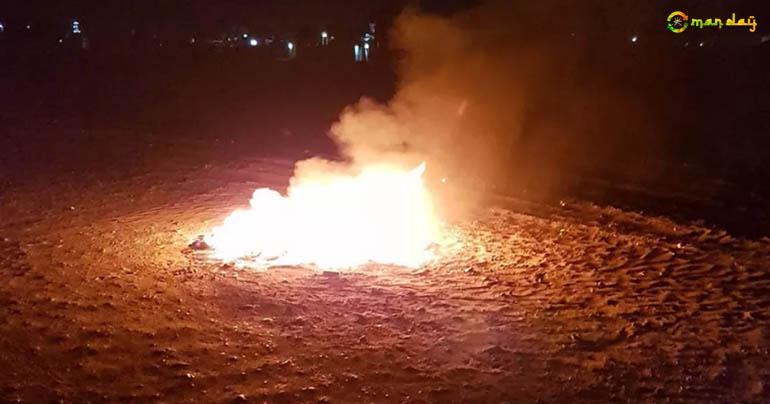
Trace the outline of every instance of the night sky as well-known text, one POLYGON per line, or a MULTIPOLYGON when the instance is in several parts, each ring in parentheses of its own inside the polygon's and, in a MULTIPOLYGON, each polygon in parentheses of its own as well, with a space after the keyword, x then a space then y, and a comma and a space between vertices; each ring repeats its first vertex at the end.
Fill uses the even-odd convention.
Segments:
POLYGON ((161 34, 204 29, 214 31, 228 30, 235 26, 244 26, 263 31, 279 30, 283 31, 300 30, 309 25, 347 26, 363 24, 370 19, 390 19, 404 6, 404 1, 376 0, 352 2, 344 0, 313 1, 307 0, 238 0, 220 1, 190 0, 151 0, 139 1, 109 0, 37 1, 11 0, 0 3, 0 20, 22 24, 30 23, 46 26, 56 25, 74 18, 81 19, 89 32, 118 30, 135 28, 156 30, 161 34))
MULTIPOLYGON (((110 32, 134 29, 165 35, 188 34, 192 32, 212 33, 230 30, 239 25, 263 32, 274 31, 289 32, 316 29, 320 26, 341 30, 358 29, 369 20, 375 20, 385 27, 406 5, 416 5, 430 12, 445 14, 472 7, 481 0, 376 0, 360 1, 338 0, 232 0, 220 1, 194 0, 142 0, 138 1, 110 0, 31 1, 25 0, 5 0, 0 3, 0 21, 21 26, 31 24, 49 29, 64 25, 74 18, 80 19, 89 32, 110 32)), ((667 10, 684 9, 689 12, 724 15, 734 12, 755 14, 762 25, 763 17, 767 15, 767 3, 760 1, 734 1, 712 0, 708 1, 649 2, 629 1, 611 3, 612 11, 607 15, 610 3, 598 1, 581 2, 580 7, 566 6, 558 2, 544 2, 542 7, 547 7, 556 19, 562 14, 571 15, 578 9, 595 11, 596 20, 610 19, 627 26, 643 26, 662 19, 667 10)))

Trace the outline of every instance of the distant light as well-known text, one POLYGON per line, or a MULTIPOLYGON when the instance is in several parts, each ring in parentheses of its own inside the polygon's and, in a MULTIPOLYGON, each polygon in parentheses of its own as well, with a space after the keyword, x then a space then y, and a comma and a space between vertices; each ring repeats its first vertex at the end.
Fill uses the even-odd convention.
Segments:
POLYGON ((80 34, 81 32, 80 25, 79 21, 75 20, 72 23, 72 30, 73 34, 80 34))
POLYGON ((355 43, 354 48, 354 58, 356 62, 360 62, 362 59, 361 54, 361 50, 359 45, 355 43))
POLYGON ((63 43, 63 39, 59 38, 58 41, 58 43, 61 43, 59 44, 63 43))
POLYGON ((367 61, 369 60, 370 50, 370 45, 367 41, 365 44, 364 42, 364 50, 362 53, 362 57, 363 61, 367 61))
POLYGON ((328 33, 325 31, 324 30, 321 34, 321 37, 324 38, 324 39, 328 37, 328 33))
POLYGON ((633 36, 631 39, 631 42, 636 43, 638 41, 638 37, 637 36, 633 36))
POLYGON ((29 25, 26 25, 26 29, 29 30, 31 29, 31 25, 27 24, 29 25))
POLYGON ((5 28, 4 24, 2 23, 0 23, 0 33, 4 32, 5 28))
POLYGON ((248 34, 244 34, 241 36, 245 39, 248 38, 248 34))
POLYGON ((294 49, 294 45, 293 42, 288 42, 287 46, 290 52, 291 51, 294 49))
POLYGON ((443 183, 446 183, 447 182, 447 178, 445 177, 441 179, 442 184, 443 183))
POLYGON ((251 47, 255 47, 258 46, 258 40, 254 38, 253 38, 249 40, 249 44, 251 47))
POLYGON ((699 45, 699 47, 703 47, 704 46, 704 42, 700 42, 699 45))
POLYGON ((196 42, 196 37, 195 39, 194 37, 190 39, 190 43, 193 44, 197 43, 196 42))

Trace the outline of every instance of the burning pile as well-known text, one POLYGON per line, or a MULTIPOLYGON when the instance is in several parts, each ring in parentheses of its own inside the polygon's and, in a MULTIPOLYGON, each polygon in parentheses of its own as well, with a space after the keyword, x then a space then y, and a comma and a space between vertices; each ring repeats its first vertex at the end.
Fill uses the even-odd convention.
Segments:
POLYGON ((214 249, 216 257, 227 260, 250 256, 280 264, 314 264, 323 268, 349 268, 372 262, 412 267, 420 266, 432 257, 428 247, 438 241, 439 225, 430 196, 422 179, 426 166, 424 162, 414 169, 404 170, 389 166, 368 166, 353 174, 332 174, 295 177, 286 196, 267 188, 256 189, 250 202, 250 209, 234 211, 207 241, 214 249))
MULTIPOLYGON (((441 216, 456 219, 481 196, 476 192, 465 192, 467 184, 494 183, 494 179, 522 173, 511 168, 511 161, 526 161, 532 153, 513 154, 515 142, 521 132, 525 103, 522 97, 533 77, 551 63, 529 62, 510 46, 501 48, 499 32, 491 27, 509 27, 508 17, 518 16, 518 9, 505 13, 511 1, 500 1, 484 6, 481 20, 473 13, 444 18, 408 9, 394 22, 392 46, 404 57, 399 62, 399 84, 395 96, 385 104, 365 98, 343 110, 337 122, 330 127, 329 135, 338 146, 340 162, 332 162, 317 158, 299 162, 286 196, 267 188, 255 190, 249 209, 235 212, 205 240, 219 258, 228 260, 249 257, 277 265, 314 264, 323 268, 349 268, 372 262, 412 267, 419 266, 432 258, 431 246, 438 243, 445 253, 452 240, 440 239, 438 214, 423 179, 425 164, 412 169, 417 162, 427 160, 436 173, 453 178, 453 193, 447 186, 434 196, 441 199, 441 216)), ((545 169, 540 159, 534 159, 539 173, 545 169)))

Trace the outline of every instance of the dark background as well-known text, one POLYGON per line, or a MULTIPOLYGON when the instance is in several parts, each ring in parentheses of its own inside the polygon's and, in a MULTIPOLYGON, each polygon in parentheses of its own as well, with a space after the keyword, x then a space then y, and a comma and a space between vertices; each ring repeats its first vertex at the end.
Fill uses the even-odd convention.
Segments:
MULTIPOLYGON (((388 49, 387 28, 407 2, 378 0, 365 2, 329 1, 147 1, 143 2, 103 1, 11 1, 0 3, 0 20, 7 26, 0 38, 0 167, 4 189, 11 190, 13 184, 54 170, 96 170, 125 172, 127 167, 147 170, 190 144, 211 144, 198 150, 201 159, 235 159, 239 156, 287 152, 333 155, 336 148, 324 134, 342 109, 364 94, 386 102, 398 87, 394 65, 401 55, 388 49), (283 62, 280 46, 252 49, 218 49, 189 45, 189 38, 205 39, 246 28, 250 32, 300 39, 298 58, 283 62), (370 63, 354 64, 350 47, 370 20, 377 21, 380 45, 370 63), (65 35, 72 18, 79 18, 91 46, 84 50, 68 39, 61 46, 56 40, 65 35), (311 42, 321 29, 328 29, 338 38, 329 48, 314 48, 311 42), (153 152, 123 145, 154 144, 153 152)), ((510 22, 521 26, 521 35, 561 43, 577 36, 586 47, 580 56, 567 59, 578 83, 600 83, 635 94, 637 104, 655 119, 649 125, 619 124, 595 128, 619 136, 645 138, 636 128, 647 127, 657 141, 655 150, 629 163, 629 171, 593 163, 590 155, 563 188, 561 197, 580 197, 636 209, 647 209, 723 224, 750 235, 766 235, 770 142, 770 41, 763 41, 770 19, 763 2, 712 1, 670 4, 628 1, 607 5, 600 1, 568 6, 544 3, 543 14, 552 18, 510 22), (676 8, 697 16, 756 15, 759 32, 689 30, 678 36, 665 30, 664 17, 676 8)), ((472 1, 408 3, 444 16, 474 6, 472 1)), ((530 106, 532 119, 560 113, 544 98, 530 106)))

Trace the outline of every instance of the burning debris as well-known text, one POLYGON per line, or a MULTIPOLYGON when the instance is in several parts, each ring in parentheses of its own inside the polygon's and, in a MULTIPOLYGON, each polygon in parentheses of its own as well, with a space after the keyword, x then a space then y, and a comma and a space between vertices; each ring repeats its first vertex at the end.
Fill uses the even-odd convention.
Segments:
POLYGON ((211 246, 205 241, 205 236, 203 235, 198 235, 197 237, 188 247, 194 250, 210 250, 211 246))
POLYGON ((440 240, 440 223, 434 210, 432 199, 422 179, 427 165, 423 163, 410 171, 390 166, 366 166, 356 173, 352 173, 331 169, 298 170, 286 196, 267 188, 256 189, 250 202, 250 209, 234 211, 206 240, 196 240, 191 247, 201 250, 211 246, 216 257, 225 260, 232 260, 243 257, 256 257, 276 265, 312 264, 325 269, 349 268, 372 262, 410 267, 416 267, 430 260, 435 255, 431 248, 440 240))
POLYGON ((409 8, 395 20, 391 44, 399 53, 399 84, 393 98, 384 104, 366 97, 344 109, 328 133, 338 147, 343 163, 314 159, 299 162, 287 196, 262 188, 253 193, 250 210, 236 211, 206 240, 219 258, 230 260, 246 256, 277 259, 278 264, 315 264, 323 268, 351 267, 370 262, 416 267, 428 261, 432 255, 425 249, 438 239, 439 216, 461 218, 489 194, 488 190, 548 194, 564 184, 563 174, 581 169, 605 168, 616 160, 623 169, 646 150, 642 135, 648 133, 641 108, 636 108, 636 97, 588 87, 573 93, 576 77, 570 70, 581 71, 579 43, 548 40, 557 34, 526 22, 553 18, 547 6, 511 5, 509 1, 491 0, 473 10, 444 18, 409 8), (428 161, 444 184, 449 177, 457 192, 434 206, 436 195, 430 195, 422 181, 424 166, 408 171, 418 161, 428 161), (636 136, 614 136, 619 123, 636 136), (619 155, 618 150, 634 150, 631 155, 619 155), (523 21, 524 27, 509 21, 523 21), (501 44, 500 37, 511 39, 501 44))

